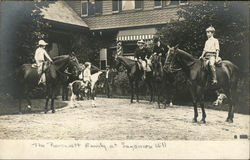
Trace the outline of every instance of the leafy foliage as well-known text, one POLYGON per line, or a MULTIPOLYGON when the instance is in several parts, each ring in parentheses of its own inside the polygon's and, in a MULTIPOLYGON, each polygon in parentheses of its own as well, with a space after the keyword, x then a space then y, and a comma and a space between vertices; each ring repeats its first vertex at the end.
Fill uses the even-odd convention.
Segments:
POLYGON ((248 55, 248 48, 247 50, 248 42, 248 8, 246 4, 242 2, 216 1, 209 1, 207 2, 190 2, 190 6, 183 6, 178 12, 179 19, 170 23, 163 27, 159 28, 158 36, 160 36, 163 42, 172 46, 178 44, 180 48, 188 52, 192 53, 196 57, 200 56, 203 50, 205 42, 207 39, 205 29, 211 25, 215 27, 216 31, 214 36, 219 39, 220 47, 220 56, 224 59, 228 59, 239 65, 242 69, 248 66, 246 61, 242 62, 248 55))

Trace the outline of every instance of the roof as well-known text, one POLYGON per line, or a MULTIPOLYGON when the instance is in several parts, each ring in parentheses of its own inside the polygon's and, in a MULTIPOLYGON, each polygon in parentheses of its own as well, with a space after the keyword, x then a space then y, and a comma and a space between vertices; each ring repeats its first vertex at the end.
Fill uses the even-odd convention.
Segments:
POLYGON ((44 19, 46 19, 54 21, 68 24, 75 25, 83 27, 88 27, 88 26, 78 15, 66 2, 62 1, 55 1, 57 2, 50 3, 48 7, 44 7, 40 9, 41 11, 41 15, 45 16, 44 17, 44 19))
POLYGON ((113 14, 98 16, 90 16, 81 18, 89 25, 90 30, 100 30, 120 28, 125 28, 145 26, 158 25, 169 23, 172 19, 178 19, 177 10, 180 8, 174 7, 171 8, 161 9, 156 9, 152 10, 128 12, 113 14))

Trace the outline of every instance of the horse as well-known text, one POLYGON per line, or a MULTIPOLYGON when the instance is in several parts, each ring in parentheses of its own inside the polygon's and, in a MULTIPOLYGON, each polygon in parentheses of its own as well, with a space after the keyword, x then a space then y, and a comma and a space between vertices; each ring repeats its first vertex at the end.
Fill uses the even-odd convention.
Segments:
MULTIPOLYGON (((45 69, 46 81, 46 96, 45 113, 49 112, 48 111, 48 103, 50 98, 51 100, 51 107, 52 113, 55 113, 54 104, 55 95, 55 91, 56 87, 60 84, 60 80, 65 76, 64 71, 67 67, 72 68, 72 75, 76 75, 78 71, 78 65, 76 57, 67 55, 62 55, 64 56, 58 56, 53 58, 53 62, 49 64, 49 62, 46 62, 45 65, 47 69, 45 69)), ((19 102, 19 113, 21 113, 21 103, 23 98, 27 98, 26 99, 28 103, 28 108, 32 109, 31 108, 31 102, 29 97, 29 93, 36 87, 38 86, 38 82, 40 78, 40 76, 37 71, 37 68, 33 67, 32 64, 23 64, 17 72, 17 90, 19 102)))
POLYGON ((80 64, 76 58, 76 63, 79 67, 79 69, 77 73, 78 74, 73 75, 75 74, 72 74, 72 72, 73 68, 68 68, 70 67, 66 68, 67 69, 63 72, 65 73, 63 78, 62 81, 62 99, 63 101, 67 101, 68 99, 68 88, 69 84, 73 82, 74 81, 79 79, 79 75, 81 74, 80 64))
POLYGON ((76 104, 74 103, 76 98, 79 98, 80 95, 84 95, 86 92, 88 93, 87 96, 90 96, 92 100, 92 107, 95 107, 96 91, 96 83, 99 79, 100 74, 104 73, 102 72, 104 71, 99 71, 91 75, 90 88, 81 80, 77 80, 69 84, 70 87, 72 92, 71 99, 71 104, 72 102, 74 106, 76 104))
MULTIPOLYGON (((128 77, 131 90, 131 98, 130 102, 133 103, 134 95, 134 89, 135 87, 135 92, 137 100, 138 103, 139 101, 138 90, 138 86, 139 80, 140 82, 143 74, 143 71, 139 68, 138 64, 133 60, 130 59, 123 56, 121 56, 115 55, 115 65, 117 69, 118 69, 121 65, 125 67, 127 71, 127 75, 128 77)), ((151 97, 150 102, 154 101, 153 100, 153 95, 152 78, 152 71, 150 72, 146 72, 146 77, 145 82, 149 88, 151 97)))
POLYGON ((168 100, 169 98, 169 106, 172 106, 173 104, 173 98, 176 92, 176 83, 175 76, 177 71, 179 71, 179 68, 178 70, 170 71, 170 69, 165 67, 164 69, 161 58, 165 58, 158 55, 152 55, 151 61, 152 63, 153 80, 154 92, 157 94, 158 98, 157 102, 158 104, 158 108, 160 108, 160 96, 162 96, 165 98, 164 107, 165 109, 168 100))
POLYGON ((152 75, 153 73, 152 80, 153 84, 154 88, 153 86, 154 93, 156 93, 158 98, 157 97, 158 108, 160 108, 160 95, 161 95, 163 90, 162 90, 164 82, 163 84, 163 80, 164 76, 163 71, 163 67, 161 61, 161 57, 157 55, 152 55, 151 61, 152 65, 152 75))
MULTIPOLYGON (((199 102, 201 106, 202 112, 202 117, 201 122, 206 124, 206 115, 204 105, 204 97, 205 89, 209 88, 215 90, 223 90, 227 96, 229 105, 228 114, 226 122, 233 123, 234 113, 234 108, 236 103, 238 99, 236 91, 237 89, 237 85, 239 78, 239 71, 238 67, 228 60, 224 60, 221 62, 221 66, 216 66, 216 73, 218 81, 217 85, 212 85, 214 86, 208 85, 209 77, 210 79, 208 67, 205 67, 204 64, 206 63, 204 59, 196 59, 190 54, 178 48, 178 46, 173 47, 169 47, 169 56, 173 56, 174 62, 179 64, 184 72, 188 79, 189 87, 192 96, 194 111, 194 117, 192 122, 196 123, 198 115, 197 106, 197 102, 199 102)), ((165 62, 169 62, 168 58, 165 62)))
MULTIPOLYGON (((62 82, 64 82, 62 86, 62 99, 63 101, 67 101, 68 99, 68 88, 69 84, 70 84, 75 81, 78 80, 80 80, 79 76, 80 76, 81 73, 82 75, 82 70, 81 72, 82 69, 79 71, 77 75, 73 76, 71 73, 72 72, 71 69, 68 69, 68 71, 69 73, 65 73, 64 81, 62 82)), ((97 67, 93 65, 91 65, 91 74, 93 74, 99 71, 100 69, 97 67)))

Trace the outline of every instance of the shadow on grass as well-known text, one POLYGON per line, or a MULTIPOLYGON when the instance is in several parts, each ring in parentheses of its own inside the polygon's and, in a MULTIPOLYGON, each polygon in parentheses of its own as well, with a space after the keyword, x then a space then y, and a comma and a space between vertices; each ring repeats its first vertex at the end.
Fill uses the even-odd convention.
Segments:
MULTIPOLYGON (((31 111, 28 110, 27 105, 28 105, 26 100, 23 100, 22 103, 22 114, 28 114, 41 113, 45 111, 45 99, 31 99, 32 108, 31 111)), ((18 104, 18 100, 12 99, 7 99, 9 100, 1 101, 0 102, 0 116, 3 115, 10 115, 19 114, 18 104)), ((54 104, 55 110, 65 107, 69 104, 68 103, 60 100, 61 99, 55 99, 54 104)), ((49 102, 48 109, 50 113, 50 100, 49 102)))

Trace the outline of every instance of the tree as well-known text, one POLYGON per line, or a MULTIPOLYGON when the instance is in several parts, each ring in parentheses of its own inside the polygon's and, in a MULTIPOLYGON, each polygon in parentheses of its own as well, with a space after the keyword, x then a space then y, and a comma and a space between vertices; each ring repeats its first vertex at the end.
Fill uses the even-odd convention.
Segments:
POLYGON ((248 56, 248 48, 247 50, 248 42, 248 7, 245 2, 215 1, 208 1, 206 2, 198 2, 194 3, 190 2, 189 6, 183 6, 178 12, 178 20, 173 21, 165 26, 158 29, 158 36, 161 36, 164 43, 171 45, 179 44, 180 48, 188 52, 192 53, 196 57, 200 56, 204 47, 205 42, 207 39, 205 29, 211 25, 215 27, 216 31, 214 36, 219 39, 220 47, 220 55, 223 59, 227 59, 233 61, 237 65, 243 70, 248 70, 248 64, 246 60, 248 56))
MULTIPOLYGON (((216 31, 214 36, 219 40, 220 46, 220 57, 231 61, 239 67, 241 71, 243 76, 239 82, 239 93, 241 110, 245 109, 245 113, 249 110, 248 103, 248 68, 248 60, 249 50, 248 46, 249 26, 249 21, 248 17, 249 11, 248 6, 248 2, 230 1, 202 1, 196 2, 192 1, 188 6, 182 6, 180 10, 177 12, 178 16, 178 20, 173 20, 169 23, 164 26, 158 28, 157 34, 165 44, 172 46, 179 44, 179 48, 180 48, 190 53, 197 58, 200 56, 203 50, 205 42, 207 39, 205 29, 211 25, 215 27, 216 31)), ((181 92, 187 92, 184 88, 181 92)), ((211 95, 206 97, 211 97, 211 95)))

